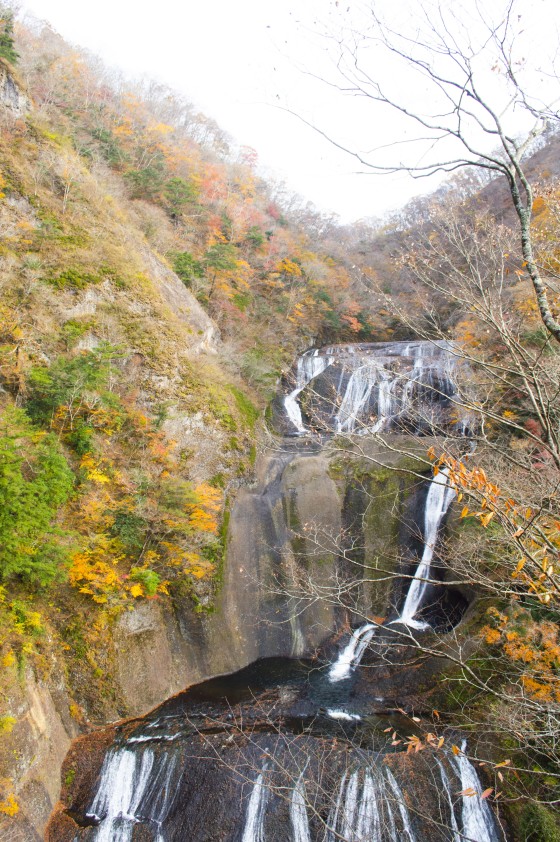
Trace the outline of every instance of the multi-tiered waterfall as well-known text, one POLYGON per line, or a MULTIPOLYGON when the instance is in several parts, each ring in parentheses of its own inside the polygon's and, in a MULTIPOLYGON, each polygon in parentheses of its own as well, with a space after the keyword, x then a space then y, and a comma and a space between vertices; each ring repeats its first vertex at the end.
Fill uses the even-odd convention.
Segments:
POLYGON ((287 416, 284 428, 288 434, 302 435, 311 431, 360 434, 383 431, 401 431, 431 434, 444 431, 464 435, 469 425, 468 413, 464 412, 464 403, 457 391, 457 355, 452 343, 417 341, 332 346, 321 349, 312 349, 301 356, 287 379, 293 386, 277 403, 279 422, 283 413, 287 416))
POLYGON ((299 360, 272 412, 277 430, 297 439, 278 443, 282 451, 267 459, 257 488, 244 496, 233 510, 222 611, 237 622, 236 631, 245 641, 260 635, 267 656, 309 654, 322 641, 313 658, 267 657, 236 673, 191 687, 141 719, 120 724, 95 742, 89 736, 75 744, 67 760, 65 801, 49 826, 48 842, 275 842, 497 842, 503 838, 464 744, 453 753, 446 747, 462 737, 442 731, 442 745, 409 755, 394 733, 423 736, 429 726, 406 712, 418 687, 407 687, 407 665, 368 658, 369 647, 383 648, 387 640, 434 634, 438 610, 449 626, 440 535, 454 495, 445 470, 432 477, 425 454, 430 442, 417 437, 466 434, 471 424, 459 398, 454 350, 444 343, 411 342, 331 347, 307 352, 299 360), (393 543, 380 566, 376 542, 384 528, 393 543), (393 454, 404 448, 415 434, 415 456, 404 463, 393 454), (343 433, 349 437, 343 460, 328 444, 343 433), (376 591, 383 592, 385 618, 373 615, 376 591), (242 575, 243 594, 230 603, 230 590, 242 575), (388 511, 372 515, 372 499, 387 501, 388 511), (245 530, 253 536, 249 553, 239 535, 245 530), (331 578, 338 590, 340 602, 333 610, 331 578), (350 441, 357 437, 361 443, 356 457, 350 441), (309 485, 305 496, 300 489, 298 477, 309 485), (265 578, 274 597, 266 597, 265 578), (320 552, 311 548, 313 534, 320 552))

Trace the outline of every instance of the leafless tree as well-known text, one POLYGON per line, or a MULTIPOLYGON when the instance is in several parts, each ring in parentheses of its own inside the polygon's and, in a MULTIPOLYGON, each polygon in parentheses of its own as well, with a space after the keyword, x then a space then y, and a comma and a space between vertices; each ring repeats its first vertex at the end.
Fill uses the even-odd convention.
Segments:
POLYGON ((516 217, 522 257, 521 267, 530 279, 541 320, 555 340, 560 342, 560 322, 550 294, 548 279, 535 258, 531 225, 534 196, 525 161, 547 131, 558 127, 558 79, 555 64, 557 41, 554 37, 554 21, 543 15, 536 29, 534 10, 521 0, 508 0, 497 7, 472 3, 446 3, 436 0, 408 4, 405 11, 393 4, 368 2, 354 15, 354 7, 341 12, 340 28, 323 33, 335 64, 333 72, 322 80, 345 96, 357 97, 362 103, 368 127, 396 120, 396 130, 402 133, 397 141, 362 152, 354 145, 338 140, 333 132, 301 118, 337 147, 349 152, 368 173, 405 172, 416 178, 427 178, 438 173, 451 173, 468 167, 505 180, 516 217))

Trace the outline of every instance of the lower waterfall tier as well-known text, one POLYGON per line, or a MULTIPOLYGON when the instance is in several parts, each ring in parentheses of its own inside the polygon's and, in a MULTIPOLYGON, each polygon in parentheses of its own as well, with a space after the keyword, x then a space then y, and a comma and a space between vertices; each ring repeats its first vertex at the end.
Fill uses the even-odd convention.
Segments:
POLYGON ((206 682, 167 702, 147 717, 106 732, 104 739, 78 741, 67 761, 65 805, 50 821, 47 842, 203 842, 259 842, 281 840, 292 842, 444 842, 468 839, 478 842, 499 842, 502 837, 474 767, 465 752, 453 753, 450 746, 461 737, 443 732, 445 745, 410 754, 394 738, 395 733, 424 737, 425 723, 372 698, 372 675, 360 684, 355 677, 332 684, 328 664, 277 659, 258 663, 234 675, 206 682))

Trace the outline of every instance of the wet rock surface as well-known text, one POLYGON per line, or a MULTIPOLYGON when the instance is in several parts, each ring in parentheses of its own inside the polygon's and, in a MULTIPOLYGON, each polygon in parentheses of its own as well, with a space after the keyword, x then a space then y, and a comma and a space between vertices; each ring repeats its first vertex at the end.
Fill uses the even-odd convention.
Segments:
POLYGON ((47 842, 178 842, 182 840, 345 842, 441 842, 466 838, 482 842, 498 842, 502 838, 461 734, 451 734, 432 716, 432 695, 464 643, 459 629, 473 599, 446 584, 450 576, 443 539, 454 494, 445 470, 432 474, 424 433, 430 433, 432 445, 449 420, 454 393, 453 364, 445 347, 426 343, 393 343, 374 346, 340 346, 303 355, 277 409, 298 436, 280 440, 259 459, 255 485, 240 492, 232 509, 223 587, 215 616, 196 629, 185 626, 169 658, 165 648, 170 632, 148 612, 127 619, 121 633, 135 640, 136 661, 129 674, 144 705, 149 697, 142 689, 143 677, 161 698, 169 675, 180 681, 180 654, 190 633, 197 669, 229 673, 197 684, 159 705, 150 714, 99 733, 90 754, 87 740, 75 744, 66 762, 63 798, 48 827, 47 842), (350 431, 342 440, 313 433, 322 426, 329 431, 350 431), (367 427, 371 433, 384 429, 384 439, 359 434, 367 427), (156 652, 161 674, 154 665, 153 646, 156 652))
MULTIPOLYGON (((434 667, 419 666, 403 647, 391 650, 385 646, 384 658, 370 657, 368 668, 351 674, 345 682, 333 682, 329 677, 330 664, 317 660, 268 659, 232 675, 205 682, 166 702, 142 720, 131 721, 101 734, 88 754, 82 741, 76 744, 64 768, 74 770, 74 779, 47 830, 47 842, 98 840, 229 840, 271 839, 306 840, 359 838, 358 829, 373 831, 378 826, 380 840, 449 840, 449 826, 464 827, 463 804, 458 795, 464 775, 453 755, 429 749, 410 755, 394 744, 395 733, 422 736, 432 724, 415 714, 423 699, 409 690, 419 686, 419 669, 426 678, 434 667), (390 668, 401 673, 405 695, 401 697, 390 668), (398 697, 391 701, 377 695, 388 685, 398 697)), ((481 842, 501 838, 487 805, 480 801, 481 842)))

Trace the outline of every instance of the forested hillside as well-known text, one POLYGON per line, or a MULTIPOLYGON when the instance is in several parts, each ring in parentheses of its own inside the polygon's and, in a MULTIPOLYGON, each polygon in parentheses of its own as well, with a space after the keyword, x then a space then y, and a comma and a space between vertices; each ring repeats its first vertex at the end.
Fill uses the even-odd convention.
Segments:
MULTIPOLYGON (((8 686, 30 666, 48 672, 51 651, 66 659, 74 716, 99 715, 116 704, 107 649, 113 619, 135 601, 187 599, 196 611, 211 610, 222 561, 229 496, 239 483, 250 481, 263 405, 297 352, 316 340, 372 336, 376 322, 362 285, 282 209, 271 188, 256 175, 254 150, 234 147, 220 128, 167 89, 148 84, 130 86, 89 57, 69 47, 48 26, 18 26, 15 47, 10 31, 0 64, 3 98, 0 115, 2 322, 0 349, 2 458, 0 531, 2 659, 8 686)), ((7 779, 2 811, 16 811, 7 779)), ((2 723, 9 732, 14 720, 8 708, 2 723)))
MULTIPOLYGON (((20 812, 18 786, 35 763, 32 738, 22 747, 22 721, 32 721, 22 689, 27 679, 56 686, 66 710, 66 732, 74 735, 129 712, 117 686, 113 631, 118 620, 138 605, 159 605, 167 618, 185 602, 194 615, 211 614, 221 585, 229 514, 237 490, 254 482, 255 459, 265 432, 265 408, 298 355, 311 345, 401 339, 453 340, 469 375, 476 456, 466 455, 464 439, 450 435, 445 446, 428 454, 437 471, 447 469, 461 504, 453 551, 462 580, 483 596, 473 631, 483 649, 474 662, 459 663, 439 701, 470 729, 490 729, 499 752, 509 748, 522 771, 505 796, 554 803, 558 789, 555 718, 560 704, 558 618, 560 523, 557 510, 559 353, 542 324, 522 258, 508 194, 497 181, 479 179, 474 171, 451 180, 436 194, 413 202, 391 219, 342 226, 260 178, 256 151, 238 145, 187 101, 158 83, 129 83, 40 23, 12 24, 5 13, 0 44, 0 606, 0 825, 20 812)), ((535 185, 533 235, 538 262, 551 290, 551 305, 557 318, 560 205, 557 135, 548 135, 526 169, 535 185)), ((548 807, 535 807, 536 820, 551 834, 525 838, 545 842, 560 838, 548 807)))
MULTIPOLYGON (((7 70, 31 99, 29 114, 3 114, 2 152, 3 306, 2 368, 4 433, 3 446, 11 466, 4 483, 12 500, 4 524, 3 579, 20 583, 26 596, 37 588, 57 593, 70 585, 98 605, 116 608, 129 600, 166 594, 171 583, 194 587, 195 580, 213 577, 220 553, 218 532, 226 485, 251 472, 250 453, 260 409, 294 354, 318 338, 343 339, 373 336, 375 320, 363 289, 344 265, 314 243, 304 227, 290 222, 266 185, 255 175, 255 152, 232 148, 220 128, 160 85, 129 88, 43 26, 19 29, 17 71, 7 70)), ((5 603, 9 623, 14 610, 11 602, 5 603)))

